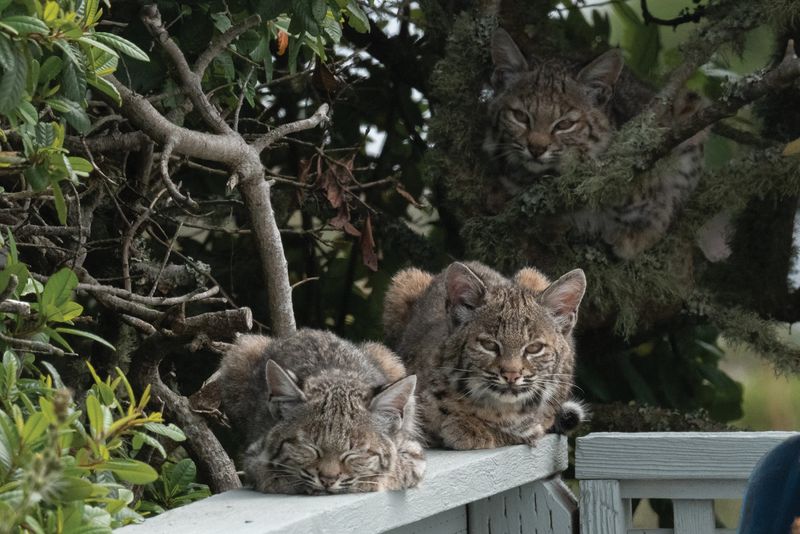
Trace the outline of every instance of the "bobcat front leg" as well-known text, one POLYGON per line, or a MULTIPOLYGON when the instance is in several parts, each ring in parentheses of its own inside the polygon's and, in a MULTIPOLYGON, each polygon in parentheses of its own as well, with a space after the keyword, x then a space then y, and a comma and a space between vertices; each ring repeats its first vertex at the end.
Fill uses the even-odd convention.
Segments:
POLYGON ((437 433, 444 447, 457 450, 466 450, 495 448, 501 445, 498 434, 486 425, 486 422, 468 414, 456 414, 450 413, 442 419, 437 433))

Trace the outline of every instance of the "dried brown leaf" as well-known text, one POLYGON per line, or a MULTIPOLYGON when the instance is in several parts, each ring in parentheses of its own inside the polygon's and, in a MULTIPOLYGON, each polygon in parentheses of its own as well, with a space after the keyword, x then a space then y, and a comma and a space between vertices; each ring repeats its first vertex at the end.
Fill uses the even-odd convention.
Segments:
POLYGON ((375 244, 373 236, 371 220, 371 216, 368 215, 363 230, 360 241, 362 256, 362 260, 365 266, 373 271, 377 271, 378 267, 378 258, 375 249, 375 244))

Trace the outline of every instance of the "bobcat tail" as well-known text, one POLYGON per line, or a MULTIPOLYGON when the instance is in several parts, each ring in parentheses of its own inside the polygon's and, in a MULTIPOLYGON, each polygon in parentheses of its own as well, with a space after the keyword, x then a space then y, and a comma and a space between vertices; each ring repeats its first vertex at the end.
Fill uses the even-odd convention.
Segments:
POLYGON ((384 301, 383 323, 386 343, 390 346, 394 346, 399 340, 403 330, 408 321, 412 306, 432 282, 433 278, 431 274, 416 268, 409 268, 399 272, 393 277, 384 301))
POLYGON ((576 400, 570 400, 563 403, 557 413, 553 425, 547 432, 552 433, 565 434, 575 429, 583 422, 587 421, 590 416, 587 406, 581 402, 576 400))
POLYGON ((252 416, 253 407, 251 405, 256 397, 250 389, 251 379, 258 371, 258 366, 264 364, 263 356, 264 352, 271 341, 269 337, 251 334, 238 334, 232 347, 224 355, 219 369, 221 394, 224 410, 234 424, 242 428, 246 428, 247 422, 252 416))

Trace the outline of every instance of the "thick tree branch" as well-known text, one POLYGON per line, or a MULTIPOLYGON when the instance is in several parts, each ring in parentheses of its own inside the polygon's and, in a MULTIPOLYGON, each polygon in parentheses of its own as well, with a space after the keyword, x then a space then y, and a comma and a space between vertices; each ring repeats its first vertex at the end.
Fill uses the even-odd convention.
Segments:
POLYGON ((142 8, 141 18, 145 26, 166 53, 175 68, 183 88, 187 93, 195 108, 200 114, 207 125, 219 133, 231 133, 232 129, 224 120, 205 94, 201 86, 201 77, 191 70, 184 55, 176 43, 172 40, 163 24, 160 13, 156 5, 147 5, 142 8))
POLYGON ((234 464, 202 417, 194 412, 188 399, 176 393, 167 387, 161 379, 158 367, 170 346, 179 344, 180 340, 157 334, 146 338, 134 355, 132 373, 136 378, 140 387, 151 386, 153 395, 163 402, 167 416, 182 428, 187 437, 190 452, 206 477, 212 490, 217 493, 241 487, 234 464))
POLYGON ((162 182, 175 202, 186 208, 194 210, 199 210, 199 205, 188 195, 183 195, 176 184, 171 179, 169 173, 169 160, 177 141, 175 138, 171 138, 164 144, 160 159, 160 173, 162 182))

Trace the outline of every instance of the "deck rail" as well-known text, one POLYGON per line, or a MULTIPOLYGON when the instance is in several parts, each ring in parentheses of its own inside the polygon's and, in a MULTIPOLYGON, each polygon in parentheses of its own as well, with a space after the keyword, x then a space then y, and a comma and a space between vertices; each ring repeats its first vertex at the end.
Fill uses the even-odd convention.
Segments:
POLYGON ((797 433, 787 432, 767 432, 671 433, 594 433, 577 440, 576 457, 576 477, 580 482, 580 530, 582 534, 697 534, 732 533, 736 530, 715 528, 714 499, 742 499, 748 479, 756 464, 767 451, 797 433), (641 498, 672 499, 674 512, 674 529, 635 529, 632 524, 632 500, 641 498))

